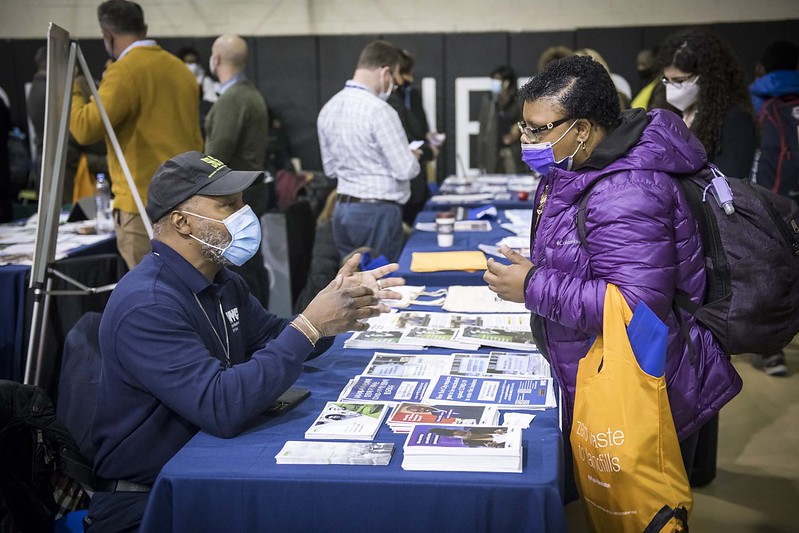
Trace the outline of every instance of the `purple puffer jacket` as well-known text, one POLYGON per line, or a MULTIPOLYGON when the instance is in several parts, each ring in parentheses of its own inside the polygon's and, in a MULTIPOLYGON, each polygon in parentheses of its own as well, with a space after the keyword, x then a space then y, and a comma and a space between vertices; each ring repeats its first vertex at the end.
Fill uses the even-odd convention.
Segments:
POLYGON ((690 133, 680 118, 671 112, 633 110, 623 113, 621 124, 606 137, 577 172, 555 169, 541 180, 534 203, 534 234, 530 257, 535 267, 526 289, 526 305, 533 314, 533 334, 552 364, 553 371, 564 389, 566 424, 570 428, 578 361, 587 354, 594 336, 601 334, 606 282, 617 285, 632 309, 642 300, 669 326, 666 378, 673 417, 680 441, 694 432, 740 391, 742 383, 730 360, 706 328, 684 312, 690 347, 671 308, 675 290, 686 292, 697 303, 702 301, 706 282, 702 246, 696 222, 673 175, 692 174, 706 165, 706 154, 699 140, 690 133), (577 232, 576 217, 581 196, 595 183, 585 210, 587 249, 581 245, 577 232), (543 209, 536 227, 535 210, 546 192, 543 209))

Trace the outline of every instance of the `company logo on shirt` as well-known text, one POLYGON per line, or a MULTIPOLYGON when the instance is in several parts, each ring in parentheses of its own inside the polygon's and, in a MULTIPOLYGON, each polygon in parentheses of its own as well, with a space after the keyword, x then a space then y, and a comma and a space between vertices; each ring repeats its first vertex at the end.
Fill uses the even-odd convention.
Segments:
POLYGON ((224 312, 231 326, 232 331, 237 331, 239 324, 239 312, 237 306, 231 309, 224 312))
POLYGON ((579 239, 558 239, 556 242, 556 246, 560 247, 562 246, 579 245, 580 243, 579 239))

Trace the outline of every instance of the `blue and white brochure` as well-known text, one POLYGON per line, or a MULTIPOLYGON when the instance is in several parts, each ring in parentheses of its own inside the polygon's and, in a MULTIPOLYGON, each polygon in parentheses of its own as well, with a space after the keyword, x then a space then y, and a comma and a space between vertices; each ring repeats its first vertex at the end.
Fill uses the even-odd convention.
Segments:
POLYGON ((420 402, 430 385, 431 380, 423 378, 411 378, 359 375, 352 379, 343 390, 338 398, 339 402, 390 402, 394 403, 406 401, 415 402, 420 402))
POLYGON ((557 407, 551 378, 541 378, 527 379, 442 375, 431 386, 425 400, 431 402, 441 402, 477 405, 494 405, 501 409, 532 410, 557 407))

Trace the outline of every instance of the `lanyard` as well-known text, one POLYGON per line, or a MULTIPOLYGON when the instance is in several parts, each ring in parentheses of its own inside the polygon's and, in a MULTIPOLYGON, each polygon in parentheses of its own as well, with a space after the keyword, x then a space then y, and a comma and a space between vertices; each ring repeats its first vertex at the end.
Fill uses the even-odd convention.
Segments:
POLYGON ((204 315, 221 346, 224 352, 226 364, 226 367, 231 367, 229 340, 224 314, 220 300, 218 303, 218 307, 222 323, 225 333, 225 342, 223 345, 221 338, 196 294, 193 293, 194 298, 204 315))

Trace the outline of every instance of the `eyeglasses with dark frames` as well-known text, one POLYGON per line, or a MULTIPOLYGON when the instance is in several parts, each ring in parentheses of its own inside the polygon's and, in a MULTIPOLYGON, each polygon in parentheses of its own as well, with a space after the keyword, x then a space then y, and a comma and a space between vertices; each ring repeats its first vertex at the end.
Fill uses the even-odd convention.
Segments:
POLYGON ((571 119, 571 117, 565 117, 541 126, 535 127, 528 126, 523 120, 516 123, 522 133, 531 141, 536 142, 538 139, 538 135, 543 132, 549 131, 571 119))

